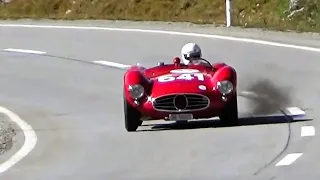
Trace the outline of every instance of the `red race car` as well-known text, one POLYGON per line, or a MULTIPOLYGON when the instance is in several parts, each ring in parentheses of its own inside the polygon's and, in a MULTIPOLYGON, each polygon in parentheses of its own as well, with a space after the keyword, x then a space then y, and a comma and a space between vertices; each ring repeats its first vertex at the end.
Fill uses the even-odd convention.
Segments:
POLYGON ((190 65, 185 65, 180 63, 180 59, 175 57, 172 64, 166 64, 162 63, 157 66, 150 68, 146 68, 138 65, 132 66, 128 69, 124 75, 124 105, 125 127, 127 131, 136 131, 139 126, 141 126, 143 121, 150 120, 158 120, 162 119, 170 121, 186 121, 195 119, 206 118, 219 117, 222 122, 226 125, 238 125, 237 86, 237 74, 234 68, 224 63, 219 63, 211 64, 205 59, 197 60, 198 64, 191 63, 190 65))

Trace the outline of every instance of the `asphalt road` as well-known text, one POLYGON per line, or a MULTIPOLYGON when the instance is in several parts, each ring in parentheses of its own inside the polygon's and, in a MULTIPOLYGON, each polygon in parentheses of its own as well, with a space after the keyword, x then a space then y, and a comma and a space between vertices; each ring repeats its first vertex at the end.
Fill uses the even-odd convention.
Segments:
MULTIPOLYGON (((2 174, 1 179, 27 180, 84 179, 214 179, 264 179, 293 179, 318 179, 319 172, 317 135, 313 137, 300 137, 301 126, 312 125, 318 130, 317 119, 320 115, 317 111, 320 86, 318 79, 320 74, 319 65, 319 53, 293 49, 197 37, 129 32, 59 29, 19 28, 0 27, 0 49, 13 48, 39 50, 47 52, 47 56, 5 52, 0 52, 0 81, 1 87, 0 104, 15 112, 33 127, 38 137, 38 142, 34 150, 24 159, 2 174), (194 128, 179 129, 175 128, 163 130, 152 129, 152 126, 142 127, 143 131, 128 134, 124 128, 122 101, 122 70, 86 63, 98 60, 103 60, 127 64, 141 63, 147 65, 154 65, 159 61, 171 62, 172 57, 179 55, 181 46, 188 41, 197 41, 203 48, 204 57, 213 61, 224 61, 235 67, 239 74, 240 89, 245 90, 248 83, 264 78, 269 79, 283 91, 290 87, 290 102, 287 106, 298 106, 312 109, 308 112, 314 117, 315 121, 273 124, 256 124, 229 128, 208 126, 208 123, 196 123, 194 128), (303 155, 290 166, 275 166, 285 155, 301 151, 303 155)), ((246 100, 240 99, 240 113, 249 112, 246 100)))

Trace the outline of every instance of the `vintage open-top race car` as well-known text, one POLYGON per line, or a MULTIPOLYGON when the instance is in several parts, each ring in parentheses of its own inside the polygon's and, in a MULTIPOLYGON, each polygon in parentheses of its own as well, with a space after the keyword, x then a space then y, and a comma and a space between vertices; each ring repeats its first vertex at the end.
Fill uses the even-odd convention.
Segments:
POLYGON ((224 63, 217 63, 211 64, 206 60, 202 59, 200 64, 195 64, 185 65, 180 63, 180 59, 176 57, 171 64, 160 63, 152 68, 147 68, 137 65, 132 66, 124 73, 124 107, 125 127, 127 131, 136 131, 139 126, 141 126, 143 121, 150 120, 158 120, 162 119, 170 121, 184 121, 198 119, 217 117, 227 126, 232 125, 237 125, 238 121, 237 90, 237 74, 234 68, 224 63))

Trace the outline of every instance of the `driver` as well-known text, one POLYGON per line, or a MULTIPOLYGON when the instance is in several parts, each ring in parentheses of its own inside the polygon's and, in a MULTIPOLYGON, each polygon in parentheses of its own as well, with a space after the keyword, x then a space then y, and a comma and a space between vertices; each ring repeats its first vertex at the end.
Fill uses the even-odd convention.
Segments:
POLYGON ((181 50, 182 63, 185 65, 189 65, 191 62, 194 65, 198 65, 203 64, 201 60, 202 60, 202 52, 200 46, 195 43, 188 43, 184 45, 181 50))

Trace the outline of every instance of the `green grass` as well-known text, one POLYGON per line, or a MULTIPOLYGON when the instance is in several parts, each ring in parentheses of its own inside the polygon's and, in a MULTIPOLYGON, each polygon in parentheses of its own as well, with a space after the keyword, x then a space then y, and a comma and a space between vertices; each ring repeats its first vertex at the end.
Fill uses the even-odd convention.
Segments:
MULTIPOLYGON (((8 4, 4 4, 0 5, 0 18, 5 19, 32 18, 66 19, 70 20, 81 19, 98 19, 121 20, 149 20, 160 21, 189 22, 203 24, 225 24, 225 0, 13 0, 8 4), (66 13, 69 9, 71 13, 66 13)), ((296 15, 291 19, 287 18, 288 13, 284 13, 288 6, 289 0, 232 0, 233 25, 248 27, 263 28, 277 30, 290 30, 303 31, 320 32, 320 0, 305 0, 305 6, 306 10, 296 15)))

